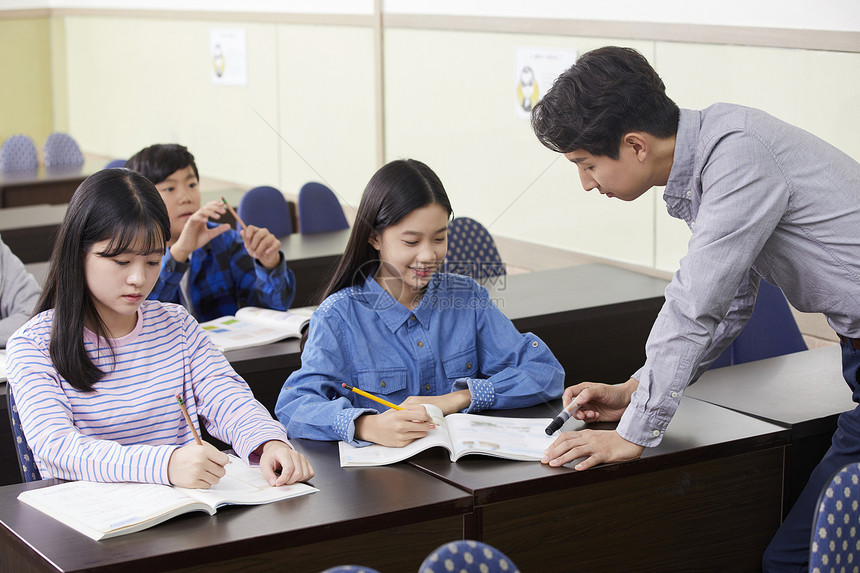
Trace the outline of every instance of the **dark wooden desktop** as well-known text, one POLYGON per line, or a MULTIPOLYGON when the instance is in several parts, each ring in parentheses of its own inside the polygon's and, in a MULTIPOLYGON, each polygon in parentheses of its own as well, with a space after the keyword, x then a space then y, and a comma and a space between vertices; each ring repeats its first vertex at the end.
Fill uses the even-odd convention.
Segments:
MULTIPOLYGON (((464 531, 464 537, 482 540, 503 550, 522 571, 751 571, 759 569, 763 552, 780 523, 782 472, 788 433, 787 429, 685 396, 659 447, 647 449, 640 460, 604 465, 580 473, 570 467, 554 468, 538 464, 501 460, 483 456, 467 456, 452 464, 443 450, 429 450, 409 459, 409 464, 474 494, 474 512, 464 531)), ((505 416, 554 417, 561 404, 497 413, 505 416)), ((582 423, 574 421, 572 429, 582 428, 582 423)), ((611 429, 615 424, 600 424, 611 429)))
POLYGON ((222 506, 214 517, 201 513, 187 514, 141 532, 96 542, 15 499, 22 490, 49 484, 40 482, 0 487, 0 572, 48 571, 52 572, 173 571, 281 571, 317 573, 330 566, 358 563, 384 571, 414 571, 433 549, 445 542, 461 538, 463 518, 472 508, 472 495, 404 464, 376 468, 340 469, 336 443, 296 440, 293 444, 309 458, 317 475, 309 482, 321 491, 267 505, 248 507, 222 506))
POLYGON ((789 427, 790 431, 785 490, 785 512, 792 507, 812 471, 829 447, 839 414, 855 408, 850 389, 842 376, 841 348, 835 345, 704 372, 699 380, 685 391, 685 395, 789 427))
MULTIPOLYGON (((593 570, 608 571, 756 570, 764 547, 779 524, 783 459, 788 429, 690 398, 684 398, 662 444, 638 460, 597 467, 585 472, 472 455, 452 464, 441 449, 425 452, 406 463, 374 468, 339 468, 336 443, 295 440, 293 444, 311 459, 317 474, 311 481, 321 492, 268 505, 252 507, 222 507, 215 516, 188 514, 136 534, 95 542, 16 500, 22 490, 47 484, 22 484, 0 487, 0 571, 255 571, 280 570, 317 572, 335 564, 357 563, 385 571, 413 571, 435 546, 460 537, 482 539, 507 553, 523 571, 593 570)), ((560 404, 492 414, 552 417, 560 404)))
POLYGON ((38 204, 68 204, 73 193, 84 179, 104 167, 104 161, 100 159, 88 159, 81 167, 68 167, 46 168, 41 164, 37 172, 7 173, 0 175, 0 208, 15 207, 38 204))
POLYGON ((652 326, 663 304, 667 281, 609 265, 595 263, 499 277, 485 282, 491 298, 521 332, 533 332, 549 346, 561 363, 566 373, 565 385, 571 385, 587 380, 609 383, 624 382, 645 363, 644 346, 652 326))
POLYGON ((42 204, 0 209, 0 237, 15 255, 25 263, 31 263, 48 261, 52 251, 58 228, 65 214, 67 204, 42 204))

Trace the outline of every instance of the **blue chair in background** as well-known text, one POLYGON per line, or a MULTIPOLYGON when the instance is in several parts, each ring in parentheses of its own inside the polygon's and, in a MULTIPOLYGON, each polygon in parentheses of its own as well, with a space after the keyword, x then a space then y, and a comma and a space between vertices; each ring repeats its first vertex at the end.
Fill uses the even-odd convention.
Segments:
POLYGON ((419 568, 419 573, 448 573, 452 571, 474 573, 518 573, 518 568, 505 554, 489 544, 477 541, 467 540, 459 540, 444 544, 435 550, 424 560, 419 568))
POLYGON ((0 172, 4 173, 15 172, 37 172, 39 163, 37 149, 35 144, 29 136, 22 134, 17 134, 11 136, 5 140, 0 148, 0 172))
POLYGON ((84 165, 84 157, 78 145, 72 137, 67 134, 59 132, 54 132, 49 135, 43 147, 44 162, 46 169, 79 168, 84 165))
POLYGON ((711 365, 710 369, 769 358, 808 349, 789 306, 781 290, 768 282, 761 280, 753 313, 742 331, 732 343, 711 365))
POLYGON ((40 473, 36 465, 32 452, 25 439, 21 425, 20 418, 13 397, 11 387, 7 384, 6 388, 7 406, 10 418, 10 422, 22 479, 25 482, 37 481, 41 480, 40 473))
POLYGON ((126 164, 127 159, 113 159, 105 165, 105 168, 124 168, 126 164))
POLYGON ((833 476, 820 495, 812 525, 809 565, 809 572, 854 571, 860 564, 860 511, 857 506, 860 502, 860 464, 852 463, 843 467, 833 476))
POLYGON ((276 188, 269 186, 259 186, 251 189, 244 194, 240 200, 237 211, 240 218, 247 224, 268 229, 276 237, 285 237, 293 233, 289 206, 283 194, 276 188))
POLYGON ((299 229, 302 234, 309 234, 334 231, 350 228, 348 222, 339 201, 331 189, 319 182, 309 182, 301 187, 298 197, 298 203, 299 229))
POLYGON ((467 275, 479 281, 486 278, 506 275, 506 269, 493 239, 487 230, 478 222, 473 219, 465 217, 457 217, 450 222, 448 229, 448 249, 444 266, 446 272, 467 275))

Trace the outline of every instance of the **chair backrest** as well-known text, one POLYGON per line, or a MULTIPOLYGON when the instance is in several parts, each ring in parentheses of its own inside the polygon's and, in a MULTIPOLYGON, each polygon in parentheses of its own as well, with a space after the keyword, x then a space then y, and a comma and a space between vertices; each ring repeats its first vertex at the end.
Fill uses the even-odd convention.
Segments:
POLYGON ((36 465, 32 452, 25 439, 21 425, 20 418, 14 400, 11 388, 7 383, 6 387, 7 407, 10 418, 10 423, 15 444, 14 443, 23 482, 40 481, 41 479, 40 473, 36 465))
POLYGON ((349 225, 341 205, 332 190, 323 184, 316 182, 309 182, 301 187, 298 197, 299 230, 303 234, 308 234, 333 231, 349 228, 349 225))
POLYGON ((0 148, 0 172, 34 172, 38 170, 38 157, 36 145, 29 136, 22 134, 17 134, 11 136, 5 140, 0 148))
POLYGON ((268 229, 276 237, 288 236, 293 233, 289 206, 282 193, 276 188, 269 186, 259 186, 251 189, 244 194, 240 200, 237 211, 240 218, 247 224, 268 229))
POLYGON ((812 526, 809 565, 809 571, 855 570, 860 563, 860 524, 858 520, 860 513, 860 464, 855 462, 843 467, 832 477, 820 495, 812 526))
POLYGON ((379 573, 379 571, 375 569, 359 565, 342 565, 325 569, 325 570, 320 573, 379 573))
POLYGON ((753 313, 742 331, 727 349, 709 367, 714 368, 764 359, 808 349, 789 306, 781 290, 768 282, 761 280, 753 313))
POLYGON ((67 134, 59 132, 54 132, 49 135, 43 147, 44 162, 46 169, 57 167, 81 167, 84 163, 84 157, 78 145, 72 137, 67 134))
POLYGON ((127 159, 113 159, 106 164, 104 168, 124 168, 126 164, 127 159))
POLYGON ((470 540, 459 540, 441 545, 424 560, 419 568, 419 573, 448 573, 452 571, 472 573, 470 572, 495 573, 501 572, 510 573, 517 573, 519 568, 502 552, 490 545, 482 542, 470 540))
POLYGON ((457 217, 450 222, 448 229, 448 252, 445 259, 445 271, 470 276, 477 280, 505 275, 506 270, 491 234, 478 222, 468 217, 457 217))

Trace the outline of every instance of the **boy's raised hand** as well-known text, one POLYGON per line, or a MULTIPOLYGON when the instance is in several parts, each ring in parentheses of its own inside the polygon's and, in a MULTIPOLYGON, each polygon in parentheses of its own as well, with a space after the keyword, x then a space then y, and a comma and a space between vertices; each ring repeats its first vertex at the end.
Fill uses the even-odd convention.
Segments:
POLYGON ((213 239, 230 229, 230 225, 225 223, 210 229, 207 225, 209 218, 218 219, 227 211, 221 201, 209 201, 188 218, 178 239, 170 248, 171 255, 177 262, 185 262, 195 250, 207 244, 213 239))
POLYGON ((257 227, 253 225, 246 225, 248 226, 239 232, 243 239, 246 249, 250 255, 258 260, 265 268, 270 270, 276 267, 280 262, 280 241, 269 231, 265 228, 257 227))

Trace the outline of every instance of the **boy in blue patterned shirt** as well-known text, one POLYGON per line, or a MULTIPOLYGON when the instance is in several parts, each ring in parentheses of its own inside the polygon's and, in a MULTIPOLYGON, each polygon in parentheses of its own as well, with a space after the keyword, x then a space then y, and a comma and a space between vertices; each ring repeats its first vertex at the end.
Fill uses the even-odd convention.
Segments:
POLYGON ((167 207, 170 219, 171 233, 158 281, 148 298, 182 304, 201 322, 232 314, 242 306, 257 306, 286 311, 294 298, 295 279, 280 250, 280 241, 266 229, 249 225, 243 231, 235 231, 227 224, 211 223, 209 218, 218 219, 227 211, 221 201, 211 201, 201 206, 198 170, 193 156, 184 146, 176 144, 156 144, 143 149, 128 160, 126 167, 137 171, 154 183, 167 207))

